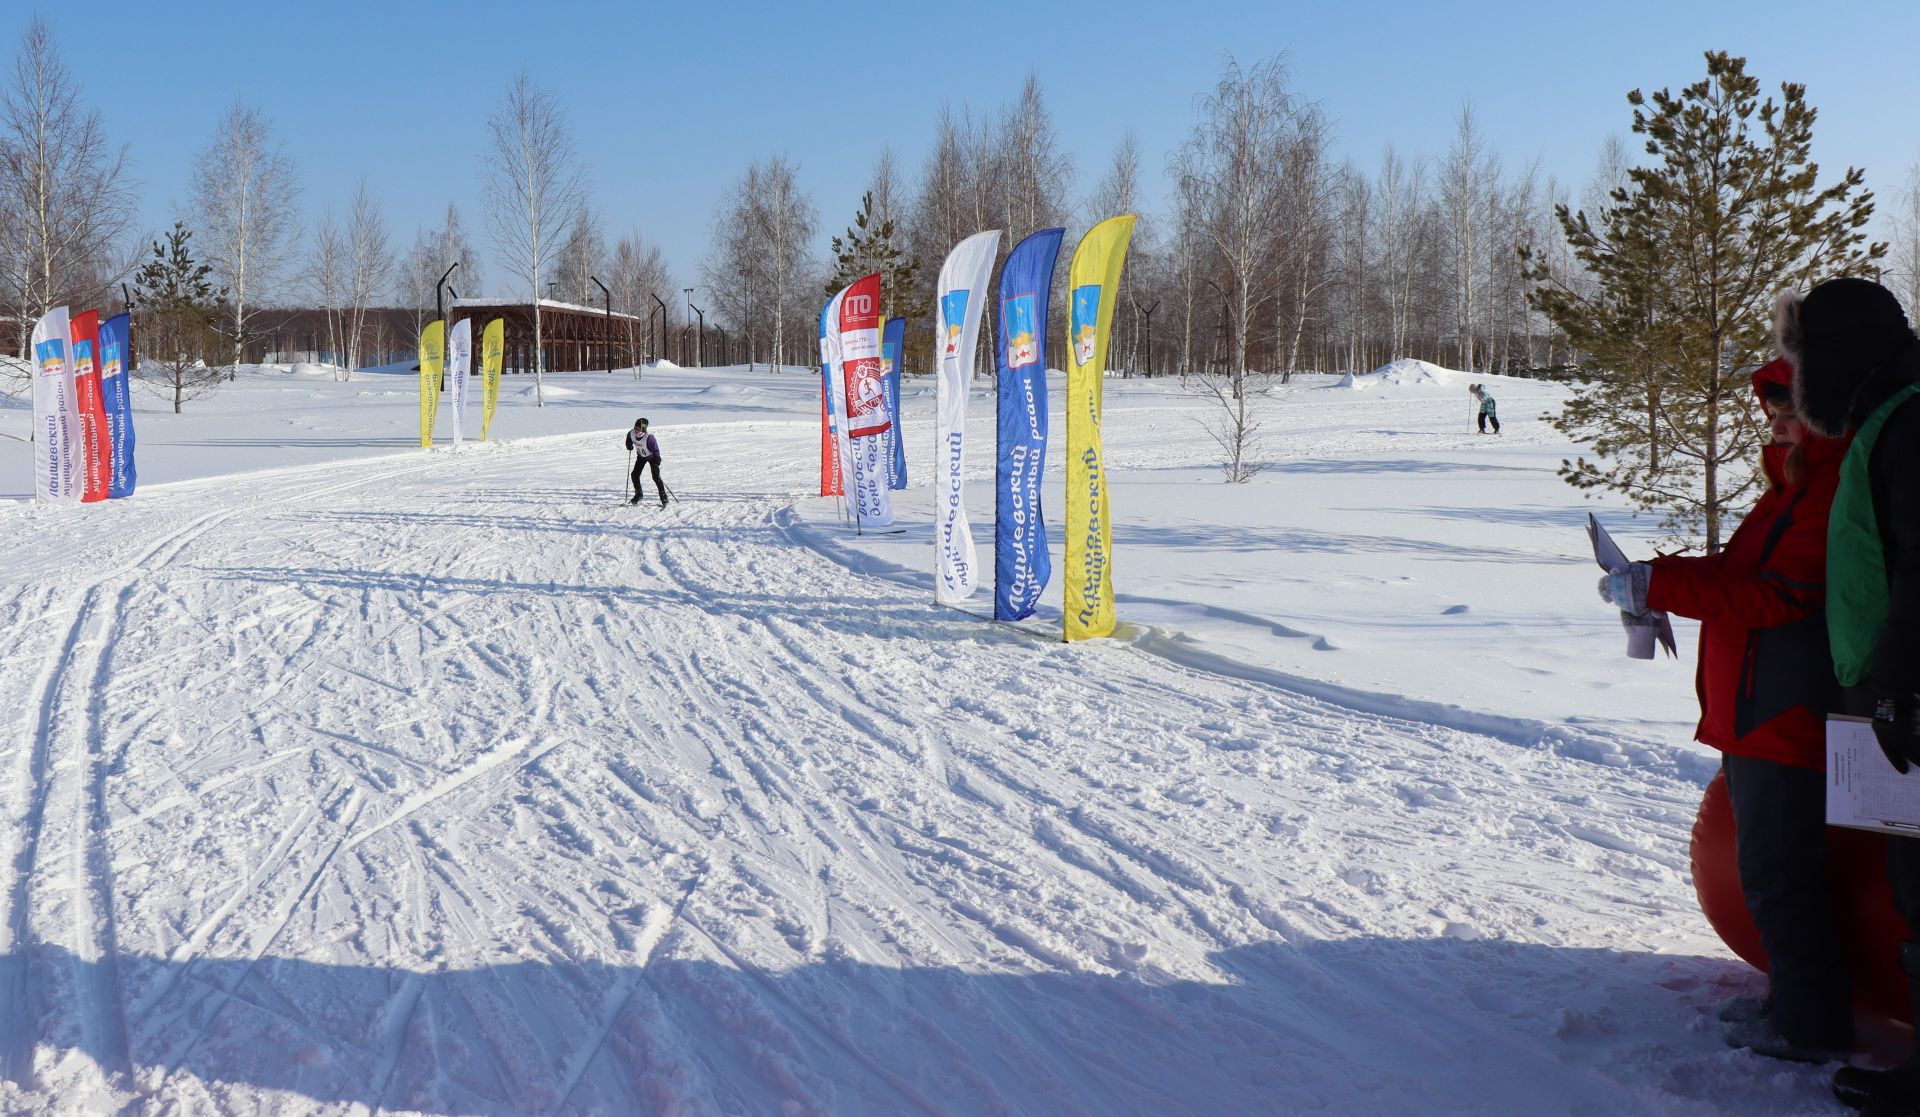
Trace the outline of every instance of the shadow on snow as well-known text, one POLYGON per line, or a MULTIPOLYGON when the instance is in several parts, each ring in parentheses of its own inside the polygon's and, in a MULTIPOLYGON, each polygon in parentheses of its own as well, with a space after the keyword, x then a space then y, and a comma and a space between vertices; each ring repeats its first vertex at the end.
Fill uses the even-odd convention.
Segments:
MULTIPOLYGON (((54 1050, 83 1050, 110 1075, 152 1083, 151 1068, 200 1080, 217 1100, 228 1086, 282 1091, 315 1101, 466 1115, 562 1112, 895 1114, 1012 1112, 1184 1115, 1429 1112, 1642 1113, 1652 1078, 1666 1093, 1711 1104, 1725 1084, 1686 1065, 1737 1059, 1694 1024, 1707 1004, 1732 992, 1751 992, 1756 978, 1733 961, 1473 940, 1353 938, 1349 940, 1254 944, 1213 954, 1216 980, 1175 980, 1121 944, 1113 952, 1124 973, 984 973, 952 968, 894 968, 844 960, 812 961, 780 973, 715 962, 657 958, 649 965, 515 959, 421 972, 283 958, 186 960, 120 955, 108 969, 127 1034, 61 1012, 100 967, 49 944, 0 960, 0 967, 32 967, 41 1005, 34 1018, 9 1022, 54 1050)), ((1826 1072, 1768 1067, 1767 1073, 1804 1080, 1778 1090, 1782 1113, 1817 1110, 1826 1072)), ((668 928, 663 954, 685 939, 735 957, 724 941, 685 921, 668 928)), ((610 915, 615 940, 631 950, 644 914, 632 909, 610 915)))

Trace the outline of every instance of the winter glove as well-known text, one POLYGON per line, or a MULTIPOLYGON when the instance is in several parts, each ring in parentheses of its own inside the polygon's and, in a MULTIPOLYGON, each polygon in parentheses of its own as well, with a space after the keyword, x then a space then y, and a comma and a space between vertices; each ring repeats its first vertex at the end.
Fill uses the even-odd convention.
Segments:
POLYGON ((1898 772, 1906 774, 1914 762, 1920 762, 1920 695, 1909 694, 1904 698, 1883 698, 1876 705, 1873 727, 1877 741, 1889 761, 1898 772))
POLYGON ((1599 594, 1604 601, 1617 607, 1626 615, 1645 618, 1650 612, 1647 604, 1650 581, 1651 567, 1645 563, 1632 563, 1625 570, 1605 575, 1599 582, 1599 594))

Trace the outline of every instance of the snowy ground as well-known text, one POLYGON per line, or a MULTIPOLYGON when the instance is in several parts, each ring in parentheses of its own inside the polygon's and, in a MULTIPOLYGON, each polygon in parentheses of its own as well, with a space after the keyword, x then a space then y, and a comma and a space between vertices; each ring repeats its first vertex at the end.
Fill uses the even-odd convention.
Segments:
MULTIPOLYGON (((1169 382, 1112 381, 1107 424, 1123 631, 1111 642, 1059 644, 1056 607, 1017 627, 930 605, 925 445, 909 443, 916 488, 899 495, 903 534, 852 539, 816 489, 818 381, 798 372, 556 376, 542 411, 511 380, 492 444, 419 451, 411 380, 254 371, 181 415, 141 413, 142 492, 130 502, 57 510, 28 503, 24 412, 0 406, 0 716, 15 727, 0 786, 9 857, 0 977, 0 1102, 8 1112, 882 1114, 1825 1113, 1825 1070, 1787 1068, 1722 1048, 1711 1007, 1758 984, 1705 927, 1686 872, 1686 835, 1712 758, 1687 742, 1692 662, 1629 663, 1584 554, 1583 506, 1551 473, 1566 448, 1537 417, 1558 388, 1494 380, 1509 433, 1474 436, 1462 383, 1303 381, 1270 400, 1269 469, 1245 487, 1219 484, 1196 398, 1169 382), (622 508, 619 433, 639 412, 655 420, 681 504, 622 508)), ((982 395, 973 452, 975 529, 989 537, 990 411, 982 395)), ((909 437, 928 438, 930 396, 909 391, 909 437)))

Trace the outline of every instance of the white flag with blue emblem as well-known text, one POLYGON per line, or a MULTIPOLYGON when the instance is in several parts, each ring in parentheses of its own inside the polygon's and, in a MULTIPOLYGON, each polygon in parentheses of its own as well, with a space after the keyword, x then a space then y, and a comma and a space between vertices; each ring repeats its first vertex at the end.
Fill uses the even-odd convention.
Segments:
POLYGON ((980 325, 1001 232, 995 230, 970 235, 951 251, 939 273, 934 311, 937 373, 936 390, 936 451, 934 455, 936 602, 955 605, 971 596, 978 584, 977 555, 964 504, 964 427, 969 383, 974 368, 980 325))

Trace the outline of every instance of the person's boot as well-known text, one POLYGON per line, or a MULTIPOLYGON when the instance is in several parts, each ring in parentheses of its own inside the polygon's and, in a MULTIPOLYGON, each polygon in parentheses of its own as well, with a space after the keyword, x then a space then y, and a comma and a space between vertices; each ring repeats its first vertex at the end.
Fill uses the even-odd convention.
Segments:
MULTIPOLYGON (((1884 1070, 1850 1066, 1840 1068, 1832 1078, 1831 1089, 1837 1100, 1874 1117, 1920 1117, 1920 1052, 1903 1064, 1884 1070)), ((1920 1009, 1920 940, 1901 943, 1901 965, 1906 974, 1912 1004, 1920 1009)))
POLYGON ((1764 1016, 1757 1019, 1735 1023, 1727 1030, 1726 1041, 1729 1047, 1751 1050, 1755 1054, 1774 1059, 1813 1064, 1822 1064, 1845 1060, 1851 1048, 1851 1039, 1837 1036, 1799 1037, 1791 1038, 1779 1031, 1772 1020, 1764 1016))

